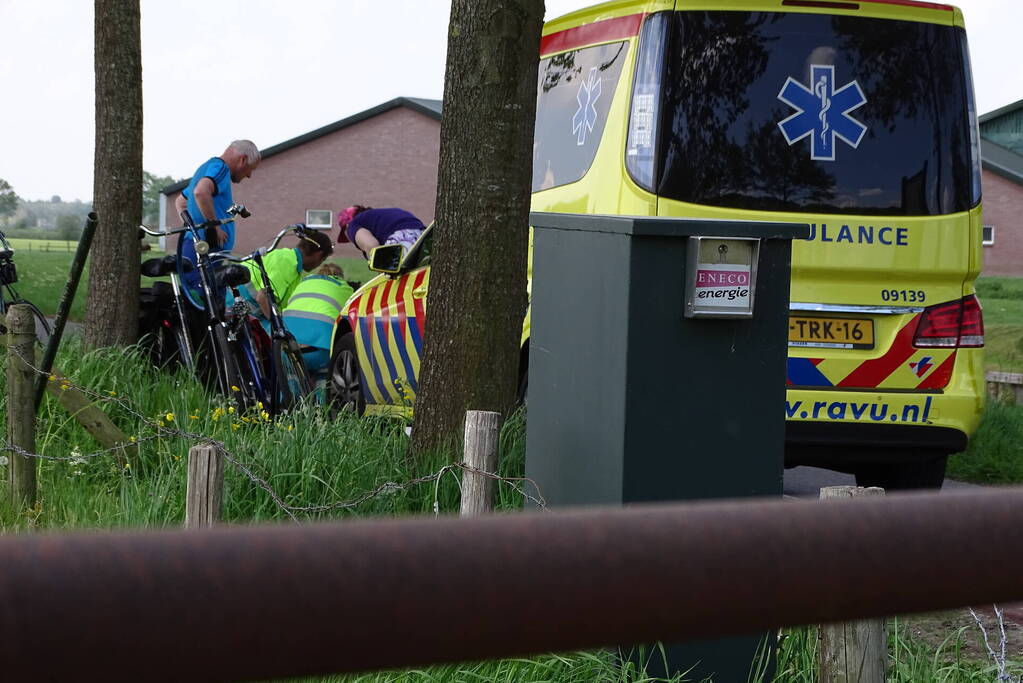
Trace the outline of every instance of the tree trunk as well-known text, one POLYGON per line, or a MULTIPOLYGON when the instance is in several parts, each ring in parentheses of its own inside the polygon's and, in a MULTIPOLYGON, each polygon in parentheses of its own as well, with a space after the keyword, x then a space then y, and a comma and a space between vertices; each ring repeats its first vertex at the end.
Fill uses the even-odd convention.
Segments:
POLYGON ((137 327, 140 251, 137 228, 141 220, 142 173, 142 100, 140 14, 139 0, 95 0, 95 122, 94 205, 99 221, 91 255, 86 322, 86 344, 90 347, 131 344, 137 340, 137 327))
POLYGON ((539 42, 544 10, 543 0, 452 0, 440 141, 440 161, 428 325, 412 438, 412 453, 419 454, 454 442, 459 437, 466 409, 508 413, 514 404, 520 353, 519 344, 526 303, 526 265, 539 42))

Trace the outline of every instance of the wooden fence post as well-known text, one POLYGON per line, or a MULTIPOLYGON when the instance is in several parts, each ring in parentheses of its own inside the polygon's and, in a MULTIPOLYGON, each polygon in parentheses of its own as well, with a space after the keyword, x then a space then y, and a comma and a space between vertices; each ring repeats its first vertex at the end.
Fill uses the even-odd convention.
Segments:
MULTIPOLYGON (((464 463, 468 468, 496 475, 501 416, 499 413, 487 411, 467 411, 465 423, 464 463)), ((494 479, 476 472, 464 470, 462 481, 461 506, 461 517, 473 516, 493 512, 494 479)))
MULTIPOLYGON (((820 625, 819 630, 818 667, 820 683, 885 683, 888 654, 885 622, 883 618, 820 625)), ((884 489, 875 487, 865 488, 853 486, 833 486, 820 489, 820 500, 884 495, 884 489)))
POLYGON ((121 446, 114 454, 122 467, 126 462, 132 462, 133 466, 137 465, 138 445, 130 442, 130 438, 113 423, 103 410, 96 405, 78 389, 70 384, 57 370, 51 373, 54 381, 45 381, 45 390, 57 399, 60 405, 90 433, 102 447, 110 449, 121 446))
POLYGON ((986 380, 989 397, 994 400, 1005 401, 1011 395, 1016 405, 1023 405, 1023 373, 1014 373, 995 371, 988 371, 986 374, 986 380))
POLYGON ((184 528, 189 529, 199 529, 211 527, 221 520, 224 483, 224 468, 222 456, 213 445, 205 444, 191 447, 188 454, 188 465, 186 495, 186 506, 184 528))
MULTIPOLYGON (((35 373, 32 366, 35 359, 36 325, 31 309, 22 305, 14 305, 7 312, 6 325, 8 329, 7 402, 7 435, 8 443, 30 453, 35 453, 35 426, 36 418, 34 402, 35 373)), ((8 451, 8 478, 10 498, 15 507, 33 508, 37 499, 36 459, 8 451)))

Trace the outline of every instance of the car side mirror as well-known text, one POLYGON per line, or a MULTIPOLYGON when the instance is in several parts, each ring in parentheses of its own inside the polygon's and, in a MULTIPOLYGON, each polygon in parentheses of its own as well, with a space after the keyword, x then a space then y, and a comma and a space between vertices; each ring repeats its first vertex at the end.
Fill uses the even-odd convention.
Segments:
POLYGON ((369 264, 369 269, 373 271, 388 274, 397 274, 400 270, 405 251, 405 247, 400 244, 387 244, 373 248, 370 253, 369 264))

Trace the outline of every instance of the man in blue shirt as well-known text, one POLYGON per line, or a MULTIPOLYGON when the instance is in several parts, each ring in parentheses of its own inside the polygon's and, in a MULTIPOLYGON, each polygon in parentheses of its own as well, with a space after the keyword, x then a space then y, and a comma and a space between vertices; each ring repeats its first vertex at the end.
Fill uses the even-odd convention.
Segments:
MULTIPOLYGON (((175 202, 179 214, 187 209, 192 220, 198 225, 205 227, 204 237, 215 250, 231 251, 235 241, 234 222, 221 225, 220 221, 227 217, 227 209, 233 204, 232 183, 238 183, 250 176, 260 162, 262 156, 255 144, 248 140, 236 140, 230 144, 221 156, 209 159, 196 170, 189 184, 175 202)), ((193 238, 187 233, 182 235, 182 255, 194 262, 196 258, 193 238)), ((199 275, 193 271, 184 275, 185 283, 192 287, 198 285, 199 275)))

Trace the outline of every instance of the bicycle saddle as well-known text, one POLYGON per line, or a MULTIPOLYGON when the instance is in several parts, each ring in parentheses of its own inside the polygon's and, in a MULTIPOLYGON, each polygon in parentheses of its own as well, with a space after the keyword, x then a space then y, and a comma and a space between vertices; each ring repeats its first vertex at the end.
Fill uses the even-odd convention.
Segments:
MULTIPOLYGON (((173 255, 168 255, 161 258, 148 259, 141 264, 141 274, 147 277, 162 277, 174 272, 176 268, 176 257, 173 255)), ((193 263, 188 259, 182 259, 184 272, 189 272, 193 270, 193 263)))
POLYGON ((220 287, 236 287, 248 283, 250 280, 251 274, 248 268, 240 265, 231 264, 222 267, 217 270, 215 274, 216 284, 220 287))

